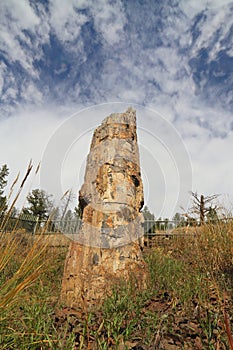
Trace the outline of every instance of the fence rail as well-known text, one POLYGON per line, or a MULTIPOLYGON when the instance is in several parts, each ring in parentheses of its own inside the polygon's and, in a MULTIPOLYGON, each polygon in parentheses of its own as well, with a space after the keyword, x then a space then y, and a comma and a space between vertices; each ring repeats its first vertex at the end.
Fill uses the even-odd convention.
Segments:
MULTIPOLYGON (((60 233, 71 234, 78 233, 81 226, 82 222, 79 218, 74 218, 67 220, 68 219, 58 220, 53 220, 49 219, 45 220, 39 220, 39 218, 25 215, 20 216, 8 218, 6 223, 2 225, 2 231, 6 231, 9 232, 17 230, 18 231, 23 230, 28 233, 34 234, 45 233, 43 234, 56 233, 60 233)), ((0 221, 0 231, 1 229, 1 219, 0 221)))
MULTIPOLYGON (((16 230, 18 231, 23 230, 28 233, 34 234, 41 233, 48 234, 53 233, 74 234, 78 233, 81 227, 82 223, 81 218, 75 217, 68 219, 67 218, 54 220, 49 219, 47 220, 39 220, 39 218, 31 215, 25 215, 23 214, 16 217, 9 217, 4 225, 4 217, 0 218, 0 231, 11 232, 16 230)), ((144 231, 144 235, 149 238, 151 238, 156 235, 157 236, 161 236, 172 235, 172 232, 179 227, 185 227, 190 226, 188 222, 183 222, 172 220, 145 220, 143 224, 144 231)), ((233 218, 227 218, 220 221, 227 222, 233 218)))
MULTIPOLYGON (((81 218, 62 219, 52 220, 51 219, 45 220, 41 220, 37 217, 30 215, 20 215, 20 216, 8 218, 6 224, 3 225, 4 230, 9 232, 10 231, 23 229, 28 232, 35 234, 43 231, 47 233, 78 233, 79 230, 82 224, 81 218)), ((145 220, 143 224, 144 233, 149 235, 157 232, 158 231, 169 231, 177 227, 178 227, 178 222, 174 221, 162 220, 157 221, 145 220)), ((1 228, 1 222, 5 219, 0 217, 0 230, 1 228)))
MULTIPOLYGON (((40 220, 36 217, 19 215, 21 216, 8 218, 6 223, 4 225, 4 218, 0 218, 0 232, 4 232, 8 233, 13 232, 26 233, 34 239, 34 235, 42 234, 51 247, 56 247, 67 246, 70 238, 72 239, 72 234, 77 238, 76 234, 78 234, 83 222, 78 218, 58 220, 40 220)), ((145 220, 143 224, 144 232, 144 243, 145 249, 160 246, 164 247, 171 244, 174 240, 185 239, 194 239, 197 233, 196 229, 191 227, 187 224, 172 220, 161 220, 155 221, 149 220, 145 220)), ((220 222, 227 223, 233 220, 231 217, 217 221, 220 222)))

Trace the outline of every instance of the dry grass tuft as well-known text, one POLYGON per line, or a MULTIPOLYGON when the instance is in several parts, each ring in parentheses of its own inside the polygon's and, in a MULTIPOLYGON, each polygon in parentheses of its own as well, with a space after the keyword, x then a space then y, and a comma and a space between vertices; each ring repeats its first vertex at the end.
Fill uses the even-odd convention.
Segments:
POLYGON ((4 311, 18 301, 21 292, 27 288, 29 288, 35 282, 42 272, 44 266, 46 246, 45 244, 41 244, 40 240, 37 240, 31 247, 27 247, 26 252, 26 256, 22 259, 17 259, 21 261, 19 265, 15 270, 8 271, 6 276, 5 272, 9 266, 9 265, 14 266, 13 261, 17 262, 16 256, 18 256, 21 251, 22 256, 25 255, 25 247, 22 247, 21 241, 18 237, 14 237, 14 233, 12 233, 12 237, 6 236, 1 235, 0 242, 0 273, 4 276, 5 274, 5 281, 2 281, 0 292, 0 310, 4 309, 4 311))

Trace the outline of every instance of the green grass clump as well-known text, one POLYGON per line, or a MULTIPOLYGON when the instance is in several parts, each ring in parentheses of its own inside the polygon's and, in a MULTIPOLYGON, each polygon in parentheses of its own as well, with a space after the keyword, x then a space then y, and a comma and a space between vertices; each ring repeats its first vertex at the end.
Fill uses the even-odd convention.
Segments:
POLYGON ((161 249, 154 249, 146 258, 150 271, 150 287, 155 293, 167 292, 173 297, 174 301, 176 300, 183 304, 184 307, 186 305, 196 298, 197 298, 203 301, 208 298, 208 283, 206 278, 206 274, 198 270, 195 270, 183 261, 176 259, 170 255, 165 255, 161 249))

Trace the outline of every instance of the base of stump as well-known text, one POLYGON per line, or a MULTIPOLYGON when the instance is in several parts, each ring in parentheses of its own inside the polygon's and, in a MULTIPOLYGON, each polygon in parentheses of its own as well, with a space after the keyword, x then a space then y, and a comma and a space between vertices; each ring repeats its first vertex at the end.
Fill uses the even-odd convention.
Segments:
POLYGON ((140 247, 137 243, 110 249, 99 248, 84 246, 75 242, 71 242, 69 248, 65 263, 62 285, 61 296, 61 303, 69 307, 79 307, 85 302, 90 305, 102 301, 106 296, 110 295, 114 285, 118 285, 122 281, 130 281, 135 284, 135 288, 145 289, 148 273, 147 266, 142 257, 142 253, 140 247))

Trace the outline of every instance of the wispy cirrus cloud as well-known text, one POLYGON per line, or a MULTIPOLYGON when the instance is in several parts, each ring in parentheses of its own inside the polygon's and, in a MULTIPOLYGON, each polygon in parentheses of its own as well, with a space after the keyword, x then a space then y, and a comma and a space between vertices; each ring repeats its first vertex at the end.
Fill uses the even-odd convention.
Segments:
MULTIPOLYGON (((184 5, 174 1, 174 5, 162 4, 142 6, 137 2, 132 5, 119 1, 113 4, 100 0, 94 3, 71 1, 69 3, 53 0, 44 5, 37 2, 16 2, 12 0, 1 5, 3 14, 1 44, 3 56, 7 64, 8 75, 2 71, 2 81, 9 79, 9 74, 17 71, 19 81, 22 75, 26 83, 30 82, 44 97, 44 104, 48 102, 48 98, 60 100, 66 90, 66 100, 72 102, 78 98, 85 102, 89 101, 102 102, 112 99, 119 100, 131 99, 141 103, 158 103, 168 98, 174 106, 179 99, 189 99, 195 103, 195 98, 221 105, 228 109, 232 107, 232 94, 224 85, 229 86, 232 82, 230 50, 232 46, 231 28, 232 24, 230 5, 208 10, 207 3, 201 8, 192 8, 192 3, 184 5), (27 14, 27 21, 19 14, 23 12, 27 14), (218 101, 215 100, 218 93, 218 101)), ((27 101, 27 93, 22 94, 17 80, 10 88, 16 90, 16 98, 27 101)), ((43 101, 37 98, 36 102, 43 101)))

